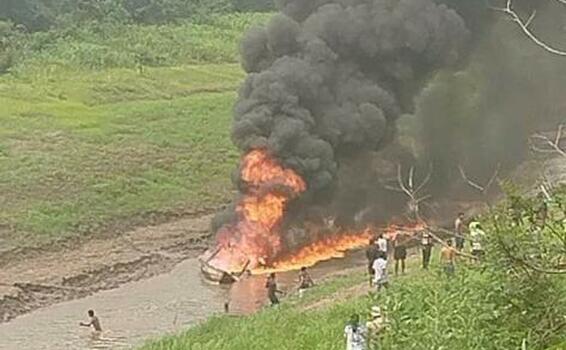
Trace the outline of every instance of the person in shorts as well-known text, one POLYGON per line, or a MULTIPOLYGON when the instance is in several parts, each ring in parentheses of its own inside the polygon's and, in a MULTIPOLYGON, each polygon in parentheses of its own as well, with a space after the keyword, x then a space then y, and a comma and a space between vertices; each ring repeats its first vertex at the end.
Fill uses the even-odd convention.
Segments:
POLYGON ((387 256, 385 252, 380 251, 378 257, 374 262, 373 269, 375 274, 374 279, 374 285, 379 293, 383 288, 388 288, 389 284, 388 274, 387 267, 387 256))
POLYGON ((445 274, 449 276, 453 276, 455 272, 455 263, 456 257, 458 253, 456 249, 453 247, 453 243, 451 239, 446 241, 446 245, 441 251, 441 265, 445 274))

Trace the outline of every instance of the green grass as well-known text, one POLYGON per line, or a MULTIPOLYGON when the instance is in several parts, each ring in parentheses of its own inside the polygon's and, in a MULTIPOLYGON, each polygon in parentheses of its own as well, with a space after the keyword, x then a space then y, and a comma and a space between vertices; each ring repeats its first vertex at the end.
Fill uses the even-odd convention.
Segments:
MULTIPOLYGON (((353 297, 346 292, 350 289, 367 281, 365 275, 359 272, 331 279, 312 290, 302 300, 293 295, 285 300, 279 309, 268 308, 252 316, 237 318, 226 316, 217 316, 180 334, 149 342, 140 350, 286 350, 290 349, 339 350, 346 348, 343 331, 352 314, 359 314, 363 320, 367 320, 372 306, 379 305, 388 319, 388 329, 377 339, 373 337, 371 349, 394 350, 458 349, 467 350, 497 350, 518 349, 530 330, 522 328, 512 321, 517 317, 529 317, 529 315, 509 314, 508 306, 501 297, 501 282, 493 279, 493 275, 478 266, 458 263, 456 277, 450 278, 441 273, 438 263, 439 257, 435 255, 432 269, 424 273, 419 267, 419 258, 411 259, 407 275, 392 280, 391 288, 380 293, 353 297), (325 303, 316 303, 322 300, 330 301, 325 303)), ((566 340, 563 335, 558 342, 563 345, 566 340)), ((565 349, 559 345, 548 350, 565 349)))
POLYGON ((130 25, 106 23, 102 24, 87 24, 61 31, 40 32, 32 35, 19 45, 20 57, 26 58, 19 61, 13 69, 13 73, 26 76, 45 69, 63 65, 90 69, 125 68, 135 69, 141 61, 146 66, 173 66, 206 63, 237 63, 239 59, 239 43, 244 31, 255 24, 266 22, 271 15, 264 13, 247 13, 214 16, 202 23, 184 22, 178 24, 156 25, 130 25))
POLYGON ((40 89, 21 82, 1 82, 0 104, 7 107, 0 112, 2 151, 0 155, 0 218, 3 225, 13 228, 12 238, 23 243, 37 239, 43 241, 92 230, 111 222, 153 211, 167 212, 172 210, 220 204, 228 198, 230 187, 230 173, 237 161, 237 154, 229 140, 231 110, 235 97, 234 90, 243 76, 236 65, 152 69, 145 76, 137 78, 130 72, 118 70, 85 75, 75 80, 72 73, 39 83, 40 89), (135 84, 128 85, 128 80, 135 80, 135 84))
POLYGON ((265 14, 215 16, 203 24, 186 23, 161 26, 130 26, 104 27, 98 32, 89 27, 67 35, 55 32, 34 34, 22 46, 27 54, 9 75, 0 76, 0 237, 5 245, 0 249, 41 244, 131 224, 145 224, 147 214, 166 215, 180 211, 220 205, 231 197, 231 174, 238 161, 238 155, 229 138, 232 107, 244 74, 237 62, 239 38, 245 29, 268 18, 265 14), (142 73, 131 56, 140 46, 151 55, 159 53, 168 59, 144 66, 142 73), (90 44, 103 49, 93 51, 80 51, 90 44), (107 52, 120 59, 115 62, 104 59, 107 52), (87 60, 105 62, 92 66, 87 60))

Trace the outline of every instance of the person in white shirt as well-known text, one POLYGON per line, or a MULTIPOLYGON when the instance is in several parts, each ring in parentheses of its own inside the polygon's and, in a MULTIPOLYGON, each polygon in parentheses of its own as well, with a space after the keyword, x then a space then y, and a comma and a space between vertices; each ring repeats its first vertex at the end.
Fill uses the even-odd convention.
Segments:
POLYGON ((480 223, 475 220, 470 223, 469 228, 470 232, 470 236, 472 244, 472 255, 478 259, 478 262, 483 257, 484 253, 482 242, 486 234, 481 227, 480 223))
POLYGON ((379 292, 383 288, 387 288, 389 280, 388 281, 387 262, 387 255, 383 252, 379 252, 378 257, 375 261, 373 265, 374 273, 374 284, 379 292))
POLYGON ((387 240, 382 233, 380 233, 376 242, 379 251, 380 251, 386 254, 387 256, 388 250, 388 244, 387 240))
POLYGON ((344 335, 346 339, 346 350, 367 350, 367 343, 366 339, 367 335, 367 328, 360 323, 360 318, 357 314, 352 316, 350 321, 345 328, 344 335))
POLYGON ((464 236, 465 232, 464 233, 465 221, 465 214, 462 212, 460 212, 457 217, 454 224, 455 228, 455 237, 456 247, 459 251, 463 251, 464 250, 465 240, 464 236))

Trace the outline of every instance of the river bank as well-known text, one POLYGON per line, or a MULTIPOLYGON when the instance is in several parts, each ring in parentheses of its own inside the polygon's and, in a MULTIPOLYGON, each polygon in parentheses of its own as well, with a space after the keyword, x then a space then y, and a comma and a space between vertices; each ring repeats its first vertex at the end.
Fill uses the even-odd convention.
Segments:
POLYGON ((113 289, 129 282, 142 280, 171 271, 179 263, 200 254, 208 247, 211 236, 209 229, 211 214, 217 209, 209 209, 190 214, 172 222, 143 227, 122 233, 81 242, 66 242, 61 245, 26 250, 4 254, 0 258, 0 324, 26 313, 61 302, 87 297, 101 291, 113 289))

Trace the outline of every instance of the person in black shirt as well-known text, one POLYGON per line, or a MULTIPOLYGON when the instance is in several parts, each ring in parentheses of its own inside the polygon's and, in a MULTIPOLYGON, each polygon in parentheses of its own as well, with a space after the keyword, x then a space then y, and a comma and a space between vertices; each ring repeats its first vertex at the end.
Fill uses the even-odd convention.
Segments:
POLYGON ((377 259, 379 251, 379 248, 377 247, 375 239, 370 239, 369 244, 369 246, 366 251, 366 255, 368 262, 368 272, 369 274, 370 288, 373 284, 373 280, 374 274, 373 265, 375 260, 377 259))

